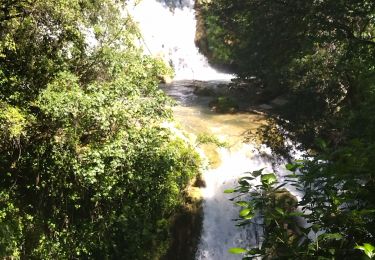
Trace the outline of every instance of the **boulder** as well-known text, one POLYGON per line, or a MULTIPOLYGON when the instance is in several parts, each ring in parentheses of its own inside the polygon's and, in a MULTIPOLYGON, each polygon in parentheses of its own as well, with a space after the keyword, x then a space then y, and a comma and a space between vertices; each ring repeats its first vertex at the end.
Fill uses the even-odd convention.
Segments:
POLYGON ((195 95, 200 96, 214 96, 215 94, 215 90, 212 88, 208 87, 196 86, 193 92, 195 95))

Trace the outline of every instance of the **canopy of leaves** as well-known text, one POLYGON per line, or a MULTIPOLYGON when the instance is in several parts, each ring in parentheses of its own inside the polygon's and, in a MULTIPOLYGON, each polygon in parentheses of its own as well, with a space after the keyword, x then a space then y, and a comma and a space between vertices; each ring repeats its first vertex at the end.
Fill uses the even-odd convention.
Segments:
POLYGON ((161 122, 172 119, 168 107, 169 101, 157 87, 159 76, 169 71, 160 61, 143 55, 141 51, 134 43, 139 34, 130 17, 124 14, 125 5, 113 0, 96 1, 86 0, 33 1, 25 0, 7 0, 0 3, 0 224, 0 258, 51 259, 93 258, 98 259, 149 259, 164 253, 169 243, 169 219, 181 202, 184 188, 198 169, 199 159, 193 148, 176 137, 167 129, 161 126, 161 122))

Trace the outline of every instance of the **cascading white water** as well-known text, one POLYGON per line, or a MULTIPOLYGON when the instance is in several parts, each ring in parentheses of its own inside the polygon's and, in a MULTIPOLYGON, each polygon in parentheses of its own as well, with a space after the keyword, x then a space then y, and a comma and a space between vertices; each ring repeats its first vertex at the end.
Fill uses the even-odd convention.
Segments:
POLYGON ((231 75, 218 72, 209 66, 206 58, 200 54, 194 43, 196 24, 194 6, 194 0, 143 0, 136 4, 129 4, 129 10, 135 21, 138 21, 143 37, 143 44, 146 51, 151 53, 152 55, 161 57, 171 64, 175 71, 175 76, 174 80, 228 80, 234 77, 231 75))
POLYGON ((243 248, 256 246, 259 240, 260 233, 258 227, 254 226, 250 227, 236 227, 233 219, 238 218, 238 210, 229 199, 231 196, 224 193, 224 190, 236 187, 239 176, 245 172, 251 170, 255 170, 266 166, 262 160, 258 160, 249 157, 245 155, 254 149, 248 145, 244 145, 240 150, 232 153, 227 149, 221 149, 220 154, 223 161, 219 168, 210 170, 205 173, 205 177, 207 185, 203 192, 205 200, 204 211, 203 231, 200 244, 195 258, 201 260, 205 259, 220 260, 240 259, 240 257, 229 253, 227 250, 233 247, 243 247, 243 248))
MULTIPOLYGON (((187 131, 196 135, 203 132, 213 134, 226 141, 231 145, 232 149, 224 148, 216 149, 221 161, 220 166, 214 169, 209 169, 203 174, 207 186, 201 190, 204 199, 203 210, 204 217, 202 234, 196 255, 196 260, 221 260, 240 259, 240 256, 228 253, 228 249, 232 247, 247 247, 256 246, 259 239, 259 230, 256 226, 250 227, 236 227, 233 219, 238 218, 239 209, 229 200, 231 196, 223 193, 225 189, 235 187, 240 176, 245 172, 265 168, 272 172, 271 163, 257 152, 252 145, 241 144, 241 134, 251 127, 255 128, 260 125, 258 116, 248 114, 218 115, 208 109, 209 98, 195 96, 192 88, 188 86, 193 84, 193 80, 228 80, 234 76, 220 73, 210 67, 204 56, 200 54, 194 43, 196 24, 193 0, 143 0, 138 4, 128 5, 128 11, 139 24, 143 37, 143 43, 145 50, 155 56, 164 57, 175 69, 175 80, 191 80, 189 81, 177 81, 173 84, 166 87, 165 91, 179 102, 180 106, 174 107, 175 117, 187 131)), ((283 171, 281 171, 280 178, 282 179, 283 171)), ((209 82, 205 84, 213 84, 209 82)))

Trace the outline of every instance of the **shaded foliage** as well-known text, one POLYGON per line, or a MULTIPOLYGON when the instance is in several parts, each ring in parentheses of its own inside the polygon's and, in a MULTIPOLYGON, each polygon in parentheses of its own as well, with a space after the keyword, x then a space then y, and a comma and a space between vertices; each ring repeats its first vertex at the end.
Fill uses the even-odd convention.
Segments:
MULTIPOLYGON (((298 177, 301 188, 305 193, 300 205, 312 213, 307 218, 318 230, 341 235, 337 242, 319 244, 319 257, 350 257, 356 244, 374 244, 374 219, 373 212, 375 206, 372 194, 374 190, 374 168, 372 164, 374 157, 374 125, 375 83, 375 1, 335 1, 331 0, 313 1, 298 1, 294 0, 280 1, 234 1, 220 0, 201 4, 206 17, 207 36, 206 41, 212 56, 222 62, 232 63, 239 76, 245 79, 255 77, 260 80, 272 99, 274 95, 283 94, 288 97, 288 103, 278 110, 261 132, 264 143, 268 144, 276 153, 286 156, 296 146, 307 153, 308 161, 298 177)), ((311 252, 309 248, 304 248, 298 256, 311 252)), ((272 242, 276 241, 272 231, 269 236, 272 242)), ((293 248, 300 251, 300 245, 296 244, 293 248)))
POLYGON ((342 204, 343 200, 352 201, 354 192, 346 188, 342 189, 342 194, 338 194, 333 191, 337 186, 337 182, 326 181, 331 178, 321 178, 317 181, 311 182, 307 185, 308 179, 307 175, 311 174, 310 162, 306 164, 300 162, 286 165, 291 174, 287 175, 287 179, 280 184, 274 173, 262 174, 262 169, 243 176, 239 181, 239 186, 229 192, 237 192, 236 204, 241 207, 237 226, 250 225, 257 225, 262 234, 259 242, 262 246, 238 250, 229 249, 232 253, 245 255, 244 259, 260 256, 266 259, 294 259, 298 258, 307 259, 360 259, 361 253, 357 249, 363 250, 368 255, 372 254, 372 246, 368 243, 362 243, 368 246, 356 246, 357 241, 366 241, 371 240, 371 235, 375 210, 365 209, 355 203, 347 204, 342 204), (304 199, 300 202, 284 188, 291 185, 301 189, 306 189, 304 199), (259 217, 263 221, 254 221, 259 217), (246 199, 250 193, 251 199, 246 199), (344 224, 343 220, 351 223, 344 224), (310 185, 310 189, 305 188, 310 185))

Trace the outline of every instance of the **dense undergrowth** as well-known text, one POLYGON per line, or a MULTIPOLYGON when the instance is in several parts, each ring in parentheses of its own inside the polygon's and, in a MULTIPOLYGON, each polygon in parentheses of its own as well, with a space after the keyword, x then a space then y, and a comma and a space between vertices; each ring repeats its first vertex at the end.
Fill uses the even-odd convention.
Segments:
POLYGON ((183 200, 183 190, 198 171, 199 159, 192 146, 173 135, 169 129, 162 127, 162 122, 171 120, 170 102, 158 88, 158 77, 172 73, 160 60, 145 56, 136 44, 139 34, 130 17, 124 14, 125 5, 113 0, 100 1, 50 0, 8 0, 0 3, 0 237, 0 258, 48 259, 157 259, 166 252, 170 241, 170 219, 183 200))

